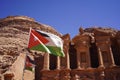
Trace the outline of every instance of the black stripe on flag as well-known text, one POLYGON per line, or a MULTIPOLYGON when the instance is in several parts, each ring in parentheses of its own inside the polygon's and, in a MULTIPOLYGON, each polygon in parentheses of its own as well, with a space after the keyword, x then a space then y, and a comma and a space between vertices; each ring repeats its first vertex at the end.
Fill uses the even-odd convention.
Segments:
POLYGON ((36 32, 37 32, 41 35, 45 37, 50 37, 46 34, 36 30, 36 32))

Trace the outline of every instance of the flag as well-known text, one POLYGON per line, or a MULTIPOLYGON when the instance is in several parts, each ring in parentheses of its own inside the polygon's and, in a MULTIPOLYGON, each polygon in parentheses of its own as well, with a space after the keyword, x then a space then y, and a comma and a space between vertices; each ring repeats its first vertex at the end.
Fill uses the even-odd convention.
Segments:
POLYGON ((58 56, 65 56, 63 50, 63 42, 61 38, 51 33, 46 32, 38 30, 31 29, 30 32, 30 36, 28 46, 29 49, 32 50, 40 51, 45 52, 58 56))
POLYGON ((33 59, 27 55, 26 57, 25 68, 26 69, 32 71, 33 71, 34 67, 35 67, 35 63, 33 59))

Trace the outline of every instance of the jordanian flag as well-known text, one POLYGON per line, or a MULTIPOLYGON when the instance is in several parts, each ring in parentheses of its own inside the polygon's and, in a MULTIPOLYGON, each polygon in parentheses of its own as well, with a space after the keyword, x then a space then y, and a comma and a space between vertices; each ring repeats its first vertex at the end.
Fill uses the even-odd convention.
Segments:
POLYGON ((63 43, 61 38, 53 34, 38 30, 30 29, 30 35, 28 47, 31 51, 32 50, 40 51, 52 54, 58 56, 64 56, 63 47, 63 43))
POLYGON ((30 71, 34 71, 33 68, 34 70, 35 64, 35 63, 33 59, 27 55, 26 57, 25 68, 25 69, 30 71))

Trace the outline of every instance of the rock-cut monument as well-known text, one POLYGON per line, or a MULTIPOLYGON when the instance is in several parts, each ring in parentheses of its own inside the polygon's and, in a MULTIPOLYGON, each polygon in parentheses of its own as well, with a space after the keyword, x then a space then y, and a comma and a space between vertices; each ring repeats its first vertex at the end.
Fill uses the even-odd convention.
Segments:
POLYGON ((8 17, 0 19, 0 80, 52 80, 120 80, 120 31, 111 28, 107 28, 95 27, 83 29, 81 26, 79 29, 79 33, 71 39, 68 31, 68 34, 62 34, 60 33, 50 26, 43 24, 40 23, 36 21, 32 18, 25 16, 8 16, 8 17), (63 49, 64 49, 65 57, 53 56, 55 55, 48 54, 41 52, 29 52, 27 49, 28 40, 29 36, 29 30, 31 26, 34 29, 38 29, 47 32, 52 33, 60 37, 61 37, 64 42, 63 49), (35 63, 35 68, 34 72, 26 72, 25 69, 25 60, 26 54, 28 54, 34 59, 35 63))

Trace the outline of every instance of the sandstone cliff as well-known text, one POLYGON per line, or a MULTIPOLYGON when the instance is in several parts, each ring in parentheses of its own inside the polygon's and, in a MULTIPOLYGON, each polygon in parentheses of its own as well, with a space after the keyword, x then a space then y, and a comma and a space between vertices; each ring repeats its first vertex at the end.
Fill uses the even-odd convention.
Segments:
MULTIPOLYGON (((33 19, 25 16, 9 16, 9 17, 1 19, 0 20, 0 74, 3 79, 3 75, 8 74, 10 72, 14 74, 14 79, 17 80, 21 80, 23 75, 24 64, 25 58, 25 54, 29 52, 26 50, 29 36, 29 28, 31 27, 35 29, 38 29, 49 32, 56 34, 59 36, 61 36, 61 34, 56 31, 51 27, 47 25, 41 24, 37 22, 33 19)), ((30 74, 32 73, 27 73, 30 74)), ((27 80, 26 78, 25 80, 27 80)))

